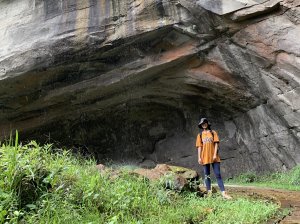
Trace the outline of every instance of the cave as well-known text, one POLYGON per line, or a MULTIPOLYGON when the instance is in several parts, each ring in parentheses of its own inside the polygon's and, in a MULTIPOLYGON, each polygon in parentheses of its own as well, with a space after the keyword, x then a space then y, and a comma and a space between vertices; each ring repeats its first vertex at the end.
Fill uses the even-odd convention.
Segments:
POLYGON ((1 140, 7 139, 12 131, 18 130, 23 142, 34 139, 42 143, 50 142, 62 147, 71 148, 75 152, 94 156, 99 163, 118 163, 152 167, 159 162, 199 169, 195 144, 196 137, 199 132, 197 125, 200 117, 207 117, 221 138, 220 153, 222 160, 222 171, 229 177, 245 171, 263 172, 288 170, 300 163, 299 144, 300 138, 299 89, 300 59, 300 43, 296 35, 300 30, 298 5, 278 2, 272 6, 266 1, 251 1, 257 4, 249 5, 225 3, 220 0, 214 6, 204 1, 87 1, 81 2, 61 0, 49 1, 23 1, 0 2, 0 43, 0 120, 1 140), (14 16, 20 20, 9 20, 14 16))

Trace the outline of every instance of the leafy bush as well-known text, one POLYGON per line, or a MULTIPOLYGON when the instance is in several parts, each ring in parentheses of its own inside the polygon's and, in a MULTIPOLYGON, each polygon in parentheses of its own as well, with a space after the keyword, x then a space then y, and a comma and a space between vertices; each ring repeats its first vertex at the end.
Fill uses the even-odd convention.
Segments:
POLYGON ((288 173, 291 175, 287 175, 286 178, 289 179, 289 182, 291 185, 300 186, 300 165, 295 167, 288 173))
POLYGON ((244 173, 240 175, 236 178, 236 180, 242 183, 250 183, 254 182, 258 180, 258 178, 256 174, 252 172, 248 172, 244 173))
POLYGON ((266 173, 262 175, 258 175, 254 173, 248 172, 240 175, 226 182, 230 183, 247 184, 251 183, 251 185, 266 186, 275 188, 279 188, 293 190, 300 190, 300 165, 299 165, 288 171, 284 172, 266 173))

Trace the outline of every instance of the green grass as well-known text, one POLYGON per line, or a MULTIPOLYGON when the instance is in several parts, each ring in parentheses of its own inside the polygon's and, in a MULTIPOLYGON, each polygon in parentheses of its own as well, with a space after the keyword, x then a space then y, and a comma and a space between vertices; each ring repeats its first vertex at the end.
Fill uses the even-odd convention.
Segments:
POLYGON ((248 172, 240 175, 230 180, 226 181, 229 184, 249 185, 253 186, 266 187, 280 189, 292 190, 296 191, 300 191, 300 165, 298 165, 293 168, 293 169, 286 172, 267 173, 263 175, 258 175, 252 172, 248 172))
POLYGON ((219 196, 208 198, 201 198, 192 193, 185 192, 180 194, 169 190, 164 189, 161 181, 151 183, 145 179, 132 174, 129 167, 122 168, 117 178, 112 178, 107 174, 100 174, 95 167, 95 160, 72 156, 68 151, 53 149, 51 145, 40 146, 33 141, 25 145, 17 144, 17 137, 16 142, 1 145, 0 153, 0 223, 61 223, 65 224, 70 223, 90 224, 95 223, 133 223, 137 224, 156 223, 167 224, 174 223, 262 223, 275 214, 278 209, 277 205, 264 201, 256 201, 245 198, 240 198, 230 201, 225 201, 219 196))

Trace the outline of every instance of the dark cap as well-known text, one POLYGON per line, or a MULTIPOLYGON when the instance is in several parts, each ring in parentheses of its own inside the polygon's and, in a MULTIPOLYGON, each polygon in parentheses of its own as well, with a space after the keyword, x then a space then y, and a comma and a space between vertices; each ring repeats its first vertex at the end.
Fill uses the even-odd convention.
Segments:
POLYGON ((207 118, 201 118, 200 122, 198 123, 198 127, 201 128, 202 128, 201 125, 206 122, 206 124, 207 122, 210 127, 210 124, 207 118))

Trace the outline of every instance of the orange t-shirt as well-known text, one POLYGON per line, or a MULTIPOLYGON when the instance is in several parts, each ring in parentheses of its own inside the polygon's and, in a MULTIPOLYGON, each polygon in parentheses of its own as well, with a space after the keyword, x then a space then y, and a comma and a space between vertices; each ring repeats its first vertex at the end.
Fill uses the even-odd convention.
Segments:
POLYGON ((221 162, 221 161, 219 156, 217 152, 217 156, 216 160, 213 160, 214 149, 215 143, 217 143, 219 142, 219 138, 217 132, 213 130, 212 129, 213 135, 210 131, 206 131, 202 132, 202 143, 201 141, 200 134, 197 135, 196 146, 198 150, 198 147, 202 147, 200 158, 201 156, 202 165, 209 164, 216 162, 221 162))

